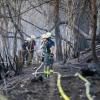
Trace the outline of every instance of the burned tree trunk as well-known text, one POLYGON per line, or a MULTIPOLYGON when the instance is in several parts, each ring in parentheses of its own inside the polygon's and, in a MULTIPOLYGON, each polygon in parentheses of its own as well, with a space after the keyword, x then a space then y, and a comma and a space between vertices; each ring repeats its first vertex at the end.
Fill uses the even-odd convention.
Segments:
POLYGON ((91 12, 92 10, 91 14, 92 14, 91 18, 91 22, 92 36, 92 44, 91 42, 92 54, 93 60, 94 62, 98 62, 98 59, 96 53, 96 37, 97 23, 97 13, 96 0, 91 0, 91 12))
POLYGON ((60 20, 59 17, 59 8, 60 0, 55 0, 55 6, 54 10, 55 18, 55 32, 56 46, 56 58, 59 62, 60 61, 63 59, 62 50, 62 42, 60 38, 61 36, 60 35, 60 31, 59 24, 58 24, 60 20))
MULTIPOLYGON (((21 19, 20 18, 21 5, 22 5, 22 1, 15 1, 14 3, 15 3, 15 11, 14 14, 15 16, 17 16, 15 19, 15 22, 19 26, 19 28, 21 30, 21 19), (18 11, 17 10, 18 10, 18 11), (18 16, 17 15, 18 15, 18 16)), ((14 53, 14 57, 16 55, 16 52, 17 52, 17 35, 18 35, 18 30, 15 28, 15 34, 14 34, 14 50, 13 53, 14 53)))

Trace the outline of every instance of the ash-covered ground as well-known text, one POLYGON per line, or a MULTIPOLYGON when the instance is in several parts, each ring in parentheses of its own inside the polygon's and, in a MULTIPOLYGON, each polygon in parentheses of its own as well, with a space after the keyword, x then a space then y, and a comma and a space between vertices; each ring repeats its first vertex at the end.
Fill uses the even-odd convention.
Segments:
MULTIPOLYGON (((39 65, 35 65, 35 64, 29 67, 24 68, 22 74, 18 76, 10 78, 7 78, 6 83, 7 81, 7 90, 4 89, 5 85, 4 86, 2 82, 0 86, 1 90, 1 93, 7 97, 8 99, 9 100, 63 100, 63 99, 60 95, 57 86, 57 75, 53 74, 48 78, 47 79, 43 79, 43 81, 39 80, 34 80, 36 81, 31 80, 35 77, 31 74, 37 69, 34 69, 35 67, 38 68, 39 65)), ((80 70, 83 67, 87 67, 88 64, 84 62, 86 61, 83 58, 82 61, 78 62, 78 60, 76 59, 69 61, 66 63, 65 64, 61 63, 55 63, 54 66, 54 71, 61 73, 62 76, 61 81, 62 86, 65 93, 69 96, 71 100, 88 100, 86 96, 85 82, 84 82, 77 77, 75 77, 75 73, 77 72, 81 73, 80 70)), ((86 77, 89 81, 91 83, 90 94, 93 96, 94 100, 100 100, 100 76, 96 75, 92 76, 86 77)), ((42 71, 42 70, 43 69, 39 70, 42 71)))

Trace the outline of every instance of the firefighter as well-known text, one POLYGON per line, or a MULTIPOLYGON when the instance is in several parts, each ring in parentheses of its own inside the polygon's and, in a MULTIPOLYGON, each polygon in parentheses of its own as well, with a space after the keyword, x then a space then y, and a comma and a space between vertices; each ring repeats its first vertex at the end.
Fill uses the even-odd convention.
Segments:
POLYGON ((33 61, 34 51, 36 44, 35 39, 36 39, 35 35, 31 35, 30 48, 29 46, 30 56, 30 62, 32 62, 33 61))
POLYGON ((23 63, 26 64, 24 63, 28 61, 29 48, 29 46, 30 38, 26 38, 26 39, 22 45, 23 57, 23 63))
POLYGON ((50 66, 52 70, 54 60, 53 56, 54 58, 55 45, 55 44, 51 37, 53 35, 49 32, 47 32, 46 35, 47 35, 47 39, 50 50, 50 66))
MULTIPOLYGON (((48 33, 44 34, 41 36, 42 40, 42 45, 41 43, 42 47, 41 45, 42 51, 42 57, 43 55, 42 60, 44 64, 44 72, 47 78, 49 76, 50 70, 51 68, 52 70, 51 65, 53 64, 53 60, 51 60, 51 54, 53 56, 53 50, 55 50, 51 48, 54 46, 54 43, 51 39, 51 35, 50 34, 52 33, 48 33)), ((53 58, 54 57, 52 57, 52 58, 53 58)))

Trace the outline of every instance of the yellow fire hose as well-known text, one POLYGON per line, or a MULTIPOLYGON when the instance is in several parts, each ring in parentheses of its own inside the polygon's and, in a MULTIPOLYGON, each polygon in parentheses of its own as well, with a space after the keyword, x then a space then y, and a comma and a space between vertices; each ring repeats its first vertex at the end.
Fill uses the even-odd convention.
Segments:
POLYGON ((78 76, 81 80, 85 82, 86 91, 86 95, 88 99, 89 100, 93 100, 93 98, 90 93, 90 87, 91 83, 84 77, 79 73, 76 73, 75 76, 78 76))
POLYGON ((60 94, 64 100, 70 100, 70 98, 65 94, 61 85, 61 76, 62 75, 58 74, 57 82, 57 86, 60 94))
POLYGON ((57 74, 57 85, 59 92, 61 96, 64 100, 70 100, 70 98, 65 94, 63 89, 61 85, 61 74, 57 72, 52 71, 54 70, 49 70, 42 72, 37 72, 39 69, 38 70, 37 69, 35 73, 31 73, 36 76, 36 74, 45 74, 49 75, 53 73, 53 74, 57 74))

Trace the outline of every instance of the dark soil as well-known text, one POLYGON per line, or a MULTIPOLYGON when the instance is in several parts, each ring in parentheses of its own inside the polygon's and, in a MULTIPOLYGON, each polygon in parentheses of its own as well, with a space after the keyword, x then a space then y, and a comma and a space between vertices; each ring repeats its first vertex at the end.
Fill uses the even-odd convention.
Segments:
MULTIPOLYGON (((33 66, 25 68, 24 69, 24 73, 18 76, 7 79, 7 84, 8 88, 7 93, 8 100, 63 100, 60 95, 57 88, 57 77, 56 75, 52 75, 47 79, 42 80, 44 81, 36 80, 38 81, 33 81, 31 80, 35 77, 31 74, 36 70, 34 69, 35 65, 33 65, 33 66)), ((84 82, 77 77, 75 77, 75 73, 78 72, 80 72, 80 68, 88 65, 84 63, 76 63, 75 64, 73 60, 72 62, 74 63, 69 63, 64 64, 56 63, 54 65, 54 70, 61 73, 62 75, 61 81, 64 92, 69 96, 71 100, 88 100, 85 93, 85 86, 84 82)), ((94 76, 90 77, 87 77, 87 78, 91 83, 91 94, 94 98, 94 100, 100 100, 100 77, 98 76, 94 76)), ((1 83, 0 87, 4 86, 1 83)), ((2 92, 5 94, 5 91, 2 92)), ((74 61, 76 62, 76 60, 74 61)))

